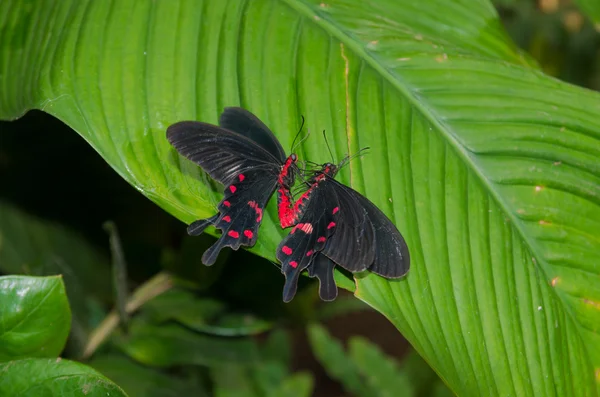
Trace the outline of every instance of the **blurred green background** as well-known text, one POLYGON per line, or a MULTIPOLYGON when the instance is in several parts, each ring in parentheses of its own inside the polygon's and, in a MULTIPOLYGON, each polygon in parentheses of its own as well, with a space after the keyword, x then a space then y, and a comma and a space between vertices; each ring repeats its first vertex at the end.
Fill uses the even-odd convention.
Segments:
MULTIPOLYGON (((280 301, 283 278, 275 264, 245 252, 223 252, 218 263, 209 269, 200 263, 201 253, 212 243, 213 237, 188 238, 185 234, 185 225, 158 208, 119 177, 84 140, 59 121, 42 112, 33 111, 15 122, 0 122, 0 229, 15 249, 0 251, 0 274, 63 274, 73 311, 73 327, 64 357, 86 361, 116 382, 132 396, 229 395, 365 396, 381 395, 381 389, 406 390, 405 396, 451 395, 444 385, 384 318, 343 290, 334 304, 319 302, 316 282, 302 277, 298 296, 287 306, 280 301), (115 305, 116 289, 111 273, 113 257, 104 224, 107 220, 115 223, 127 265, 126 288, 131 311, 138 309, 125 327, 111 327, 106 320, 115 305), (90 345, 90 338, 101 342, 90 345)), ((600 28, 585 18, 571 1, 547 0, 498 0, 494 2, 509 34, 519 46, 531 54, 546 73, 569 82, 599 91, 600 85, 600 28)))

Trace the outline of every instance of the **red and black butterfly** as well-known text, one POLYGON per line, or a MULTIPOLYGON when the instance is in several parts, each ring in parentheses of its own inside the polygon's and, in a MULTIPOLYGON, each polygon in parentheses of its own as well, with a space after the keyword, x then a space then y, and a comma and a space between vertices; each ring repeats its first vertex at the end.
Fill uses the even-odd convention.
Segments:
POLYGON ((228 246, 235 250, 242 246, 254 246, 265 206, 275 190, 278 186, 279 217, 282 227, 289 227, 294 219, 290 189, 298 172, 296 154, 286 156, 283 149, 275 136, 264 123, 247 110, 236 107, 227 107, 219 118, 219 126, 201 122, 185 121, 176 123, 167 128, 167 139, 180 154, 199 165, 213 178, 225 186, 224 197, 218 206, 218 213, 210 218, 193 222, 188 228, 188 235, 199 235, 211 224, 222 231, 222 237, 202 255, 202 262, 207 265, 213 264, 222 248, 228 246))
POLYGON ((336 264, 352 272, 370 271, 387 278, 398 278, 408 273, 410 261, 408 248, 405 241, 395 226, 382 211, 360 193, 338 182, 334 178, 340 166, 328 163, 319 170, 315 171, 308 181, 309 187, 298 200, 294 206, 297 222, 290 233, 280 244, 277 251, 277 258, 282 264, 282 271, 286 278, 283 294, 283 300, 288 303, 296 293, 298 277, 303 270, 307 269, 310 277, 317 277, 320 282, 320 297, 324 300, 333 300, 337 295, 337 287, 333 279, 333 271, 336 264))

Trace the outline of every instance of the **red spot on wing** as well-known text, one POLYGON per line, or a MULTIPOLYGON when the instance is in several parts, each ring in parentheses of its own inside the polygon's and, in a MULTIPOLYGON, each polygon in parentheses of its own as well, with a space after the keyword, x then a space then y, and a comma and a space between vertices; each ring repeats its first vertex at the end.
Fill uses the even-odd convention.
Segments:
POLYGON ((334 222, 330 222, 328 226, 327 225, 327 229, 331 229, 331 228, 335 227, 336 223, 334 222))
POLYGON ((296 268, 298 265, 299 264, 295 261, 290 261, 289 264, 291 267, 296 268))
POLYGON ((339 207, 335 207, 332 212, 332 214, 336 214, 339 210, 339 207))
POLYGON ((226 222, 231 222, 231 219, 229 215, 227 215, 223 217, 222 220, 226 222))
POLYGON ((239 233, 235 231, 231 230, 228 233, 229 236, 233 238, 239 238, 239 233))
POLYGON ((245 177, 243 174, 239 174, 238 177, 240 182, 244 181, 245 177))
POLYGON ((250 230, 244 230, 244 234, 247 238, 251 239, 253 237, 254 233, 250 230))
POLYGON ((287 255, 291 255, 293 251, 292 250, 291 248, 287 246, 283 246, 282 248, 282 252, 286 254, 287 255))
POLYGON ((306 223, 302 224, 302 225, 300 229, 305 233, 308 234, 312 233, 313 229, 313 227, 311 223, 306 223))
POLYGON ((322 243, 326 241, 326 237, 319 237, 317 241, 317 242, 322 243))
POLYGON ((257 215, 256 222, 260 222, 262 219, 263 211, 258 205, 255 201, 250 201, 249 200, 248 205, 256 211, 257 215))
POLYGON ((231 192, 231 193, 235 193, 237 189, 234 185, 231 185, 229 188, 231 192))
POLYGON ((231 205, 229 201, 225 200, 224 202, 223 200, 223 205, 226 207, 230 207, 231 205))
POLYGON ((311 256, 313 254, 313 250, 309 250, 306 255, 307 256, 311 256))

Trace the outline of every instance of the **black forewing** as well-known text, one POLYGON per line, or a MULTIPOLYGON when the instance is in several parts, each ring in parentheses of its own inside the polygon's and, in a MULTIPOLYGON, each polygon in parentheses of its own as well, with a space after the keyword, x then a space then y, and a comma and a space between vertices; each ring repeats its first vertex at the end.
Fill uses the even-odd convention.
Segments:
POLYGON ((286 160, 285 152, 277 139, 270 129, 259 119, 255 115, 244 109, 239 107, 226 107, 220 117, 219 121, 219 125, 224 128, 238 133, 245 136, 261 146, 276 158, 282 163, 286 160))
POLYGON ((327 240, 333 235, 338 216, 333 213, 333 209, 338 206, 336 196, 328 194, 318 186, 313 187, 304 210, 298 222, 287 236, 282 241, 278 247, 276 257, 282 264, 282 272, 286 278, 283 293, 283 301, 288 302, 295 296, 298 278, 301 272, 308 267, 314 257, 325 245, 327 240))
POLYGON ((264 174, 260 177, 267 182, 276 177, 282 165, 281 159, 275 156, 251 139, 236 132, 207 123, 190 121, 183 121, 171 125, 167 130, 167 138, 180 154, 199 165, 214 179, 227 186, 231 184, 240 173, 246 173, 250 170, 262 170, 264 174))
POLYGON ((338 204, 338 220, 335 229, 335 233, 327 242, 322 252, 343 268, 353 272, 365 271, 372 264, 375 258, 375 232, 370 217, 357 196, 348 193, 343 185, 328 176, 321 184, 321 188, 331 196, 335 196, 338 204))
POLYGON ((374 238, 371 242, 367 239, 361 240, 355 248, 351 249, 347 247, 342 248, 336 233, 328 243, 323 252, 341 266, 350 270, 344 265, 349 262, 337 261, 344 256, 344 251, 357 251, 368 250, 371 246, 374 250, 374 258, 367 267, 368 270, 388 278, 397 278, 406 274, 409 270, 410 260, 408 248, 404 239, 396 227, 385 214, 364 196, 352 189, 332 179, 328 179, 332 184, 339 197, 352 197, 354 200, 348 202, 356 203, 355 211, 364 210, 374 231, 374 238))

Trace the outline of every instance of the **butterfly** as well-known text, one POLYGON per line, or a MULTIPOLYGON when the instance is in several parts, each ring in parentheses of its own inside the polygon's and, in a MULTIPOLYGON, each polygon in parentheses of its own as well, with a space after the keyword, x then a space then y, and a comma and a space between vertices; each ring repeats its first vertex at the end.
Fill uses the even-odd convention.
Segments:
POLYGON ((214 264, 221 249, 226 246, 236 250, 241 246, 252 246, 256 243, 259 227, 262 221, 264 208, 276 189, 278 190, 278 213, 282 227, 288 227, 294 222, 293 201, 290 191, 298 171, 296 154, 286 155, 278 140, 268 127, 254 115, 245 109, 237 107, 226 107, 220 117, 219 126, 195 121, 182 121, 169 126, 167 130, 167 139, 180 154, 199 165, 212 178, 225 186, 223 198, 218 205, 218 213, 209 218, 198 220, 188 226, 188 235, 200 235, 210 224, 222 231, 222 236, 202 255, 202 262, 207 265, 214 264))
POLYGON ((308 270, 309 276, 318 278, 320 283, 319 295, 324 300, 333 300, 337 295, 337 287, 333 278, 333 272, 336 265, 352 272, 370 271, 387 278, 398 278, 403 276, 409 271, 410 259, 408 247, 404 239, 396 227, 383 212, 364 196, 351 188, 340 183, 334 179, 344 160, 339 166, 329 163, 323 164, 307 181, 307 188, 295 204, 295 214, 298 219, 291 231, 278 246, 276 257, 282 264, 282 271, 286 278, 283 293, 283 300, 288 303, 296 293, 298 277, 304 269, 308 270))

